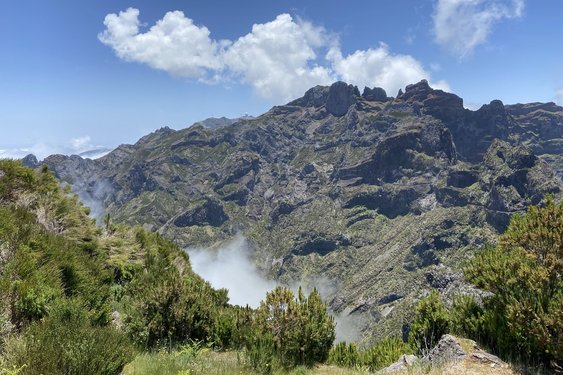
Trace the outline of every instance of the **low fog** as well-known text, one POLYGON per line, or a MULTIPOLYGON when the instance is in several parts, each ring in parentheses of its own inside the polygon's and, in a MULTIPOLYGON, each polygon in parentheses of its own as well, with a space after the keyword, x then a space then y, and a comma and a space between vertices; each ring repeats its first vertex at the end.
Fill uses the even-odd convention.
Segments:
MULTIPOLYGON (((193 270, 211 284, 215 288, 228 288, 230 303, 243 306, 248 305, 256 309, 267 293, 278 285, 275 281, 266 279, 254 265, 250 255, 250 250, 247 240, 241 235, 237 235, 233 241, 218 249, 187 249, 193 270)), ((361 336, 355 317, 344 314, 336 314, 331 311, 336 323, 336 341, 358 341, 361 336)), ((314 287, 318 290, 325 302, 329 301, 336 291, 336 287, 330 280, 319 278, 303 285, 304 293, 310 293, 314 287)), ((295 293, 298 289, 299 285, 295 284, 289 286, 295 293)))
POLYGON ((211 284, 215 288, 225 288, 229 290, 230 303, 243 306, 248 305, 255 308, 259 306, 261 300, 263 300, 267 292, 275 288, 276 282, 264 278, 257 270, 249 256, 249 251, 248 244, 243 236, 237 235, 235 239, 223 247, 216 250, 204 249, 186 249, 189 255, 193 270, 211 284))
POLYGON ((103 203, 104 199, 112 193, 113 189, 110 184, 110 183, 104 180, 100 180, 95 183, 93 187, 89 187, 85 185, 72 185, 71 187, 74 193, 78 195, 79 199, 87 206, 90 208, 90 217, 96 220, 99 226, 101 224, 105 213, 105 208, 103 203))

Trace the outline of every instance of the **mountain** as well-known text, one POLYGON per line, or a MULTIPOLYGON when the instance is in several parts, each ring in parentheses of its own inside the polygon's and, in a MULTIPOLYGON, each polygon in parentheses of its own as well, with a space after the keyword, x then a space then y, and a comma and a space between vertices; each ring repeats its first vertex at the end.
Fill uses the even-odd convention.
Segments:
POLYGON ((505 105, 497 99, 475 111, 464 108, 461 97, 431 88, 425 80, 409 86, 394 99, 378 88, 360 90, 343 82, 311 88, 303 97, 272 109, 261 116, 211 128, 199 124, 177 131, 165 127, 140 139, 135 145, 123 145, 96 161, 75 156, 52 155, 43 161, 59 179, 68 183, 83 197, 98 201, 117 222, 142 225, 184 246, 219 246, 240 232, 249 240, 256 264, 272 278, 288 284, 299 282, 320 286, 334 311, 353 320, 367 337, 400 332, 402 323, 412 314, 412 304, 430 289, 437 289, 449 299, 456 290, 478 295, 482 292, 464 284, 459 266, 480 247, 495 240, 514 213, 524 212, 527 206, 539 203, 548 192, 560 200, 563 195, 563 108, 551 103, 505 105))
POLYGON ((241 117, 232 119, 224 117, 218 118, 211 117, 201 121, 194 123, 194 125, 200 125, 206 128, 215 129, 231 125, 239 121, 244 120, 250 120, 254 118, 251 116, 245 115, 241 117))

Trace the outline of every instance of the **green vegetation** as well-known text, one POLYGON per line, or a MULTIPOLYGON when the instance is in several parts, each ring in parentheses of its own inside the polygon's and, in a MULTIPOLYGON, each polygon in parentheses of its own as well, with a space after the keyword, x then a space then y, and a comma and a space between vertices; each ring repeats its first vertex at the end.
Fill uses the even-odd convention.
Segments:
POLYGON ((495 294, 486 300, 482 308, 465 304, 467 312, 466 319, 474 322, 471 327, 464 327, 465 333, 482 341, 498 353, 532 363, 552 363, 563 367, 563 202, 556 203, 549 197, 543 207, 531 207, 526 215, 517 215, 512 218, 510 225, 495 248, 488 248, 478 254, 465 270, 467 279, 480 288, 495 294))
POLYGON ((441 338, 443 334, 448 333, 450 324, 450 316, 437 292, 433 291, 429 296, 418 303, 415 310, 415 317, 410 327, 409 342, 418 352, 423 353, 428 351, 434 347, 441 338))
POLYGON ((375 372, 393 363, 403 354, 425 352, 434 346, 443 334, 449 332, 473 338, 505 358, 553 367, 561 366, 563 359, 563 204, 548 199, 543 207, 532 207, 526 215, 515 216, 496 247, 483 249, 465 268, 466 278, 478 287, 492 293, 481 302, 466 296, 456 298, 451 309, 447 310, 436 291, 417 304, 408 343, 396 338, 386 338, 363 350, 352 343, 341 343, 333 347, 335 324, 318 292, 314 290, 308 295, 280 287, 268 293, 258 309, 230 306, 226 290, 216 290, 192 271, 188 257, 180 248, 158 235, 141 229, 114 224, 108 215, 100 229, 88 216, 89 212, 68 189, 62 189, 47 170, 32 171, 13 161, 0 160, 0 374, 119 374, 165 374, 244 373, 281 374, 331 373, 323 364, 375 372))
POLYGON ((301 291, 295 300, 290 290, 277 290, 268 295, 261 308, 256 310, 228 305, 227 290, 216 290, 192 271, 186 252, 160 236, 141 229, 114 224, 108 214, 101 229, 87 216, 89 212, 68 189, 61 189, 48 170, 35 171, 22 167, 19 162, 2 160, 0 166, 0 335, 0 370, 22 374, 117 374, 138 354, 144 352, 136 361, 149 358, 163 350, 179 353, 180 363, 175 358, 173 366, 184 366, 195 354, 194 343, 213 349, 243 349, 246 364, 252 367, 252 355, 267 358, 261 362, 285 368, 325 361, 334 338, 334 324, 318 292, 314 291, 306 298, 301 291), (272 343, 271 351, 255 344, 262 340, 272 343), (275 307, 277 312, 274 321, 268 315, 269 309, 275 307))
POLYGON ((307 298, 300 288, 296 299, 289 288, 278 287, 267 294, 257 311, 252 334, 246 344, 245 356, 249 366, 263 373, 269 373, 273 367, 291 368, 301 365, 311 366, 316 363, 323 363, 328 357, 329 351, 335 338, 335 325, 333 319, 328 313, 326 307, 317 291, 313 290, 307 298))
POLYGON ((543 366, 560 368, 563 364, 563 202, 556 203, 548 196, 544 206, 532 206, 526 215, 514 215, 507 230, 500 238, 497 247, 487 247, 476 255, 464 269, 467 280, 491 294, 480 303, 470 296, 457 296, 449 312, 445 307, 438 294, 434 293, 419 302, 408 341, 421 352, 433 347, 442 334, 449 332, 471 338, 505 358, 530 366, 543 366))
POLYGON ((329 354, 328 362, 332 364, 344 367, 363 369, 374 371, 380 370, 394 363, 404 354, 409 354, 413 352, 409 344, 404 342, 399 338, 387 338, 378 342, 373 346, 365 350, 361 350, 353 343, 349 343, 343 342, 339 343, 332 348, 329 354))

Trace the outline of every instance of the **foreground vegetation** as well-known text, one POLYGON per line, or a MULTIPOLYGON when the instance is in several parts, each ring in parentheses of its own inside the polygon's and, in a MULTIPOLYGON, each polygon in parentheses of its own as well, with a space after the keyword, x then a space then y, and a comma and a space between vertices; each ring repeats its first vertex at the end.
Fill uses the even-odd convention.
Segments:
POLYGON ((216 290, 192 271, 187 254, 157 234, 138 228, 115 225, 108 215, 100 229, 88 216, 89 212, 68 189, 63 189, 46 169, 33 171, 14 161, 0 160, 0 374, 124 374, 273 373, 350 373, 379 370, 394 362, 404 353, 425 354, 444 333, 452 332, 472 338, 504 357, 548 368, 563 367, 563 243, 563 205, 548 199, 544 207, 532 207, 526 216, 516 216, 496 247, 483 250, 464 268, 468 281, 493 294, 481 301, 461 295, 448 310, 437 293, 432 293, 418 304, 407 343, 395 337, 386 339, 369 348, 359 348, 349 342, 333 346, 336 326, 317 290, 307 294, 280 287, 268 293, 258 309, 229 305, 226 289, 216 290))

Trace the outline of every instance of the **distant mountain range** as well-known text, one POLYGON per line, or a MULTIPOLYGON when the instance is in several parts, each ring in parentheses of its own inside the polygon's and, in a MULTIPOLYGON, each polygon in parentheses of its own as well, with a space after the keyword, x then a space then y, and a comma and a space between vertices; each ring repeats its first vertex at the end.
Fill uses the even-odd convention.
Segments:
POLYGON ((308 90, 302 98, 272 109, 257 118, 209 119, 181 131, 163 128, 140 139, 135 145, 123 145, 95 161, 79 156, 52 155, 41 162, 84 197, 98 201, 115 220, 152 229, 184 246, 219 246, 240 232, 250 241, 256 264, 272 278, 286 283, 303 282, 322 287, 334 311, 353 320, 367 336, 397 333, 412 311, 413 303, 430 289, 437 289, 447 298, 460 291, 478 296, 480 292, 463 283, 459 265, 485 243, 494 242, 514 213, 524 212, 530 204, 538 204, 548 192, 561 200, 563 189, 563 108, 551 103, 505 105, 497 99, 475 111, 465 109, 461 97, 431 88, 425 80, 409 86, 394 99, 379 88, 365 89, 361 95, 357 87, 339 81, 329 87, 318 86, 308 90))

